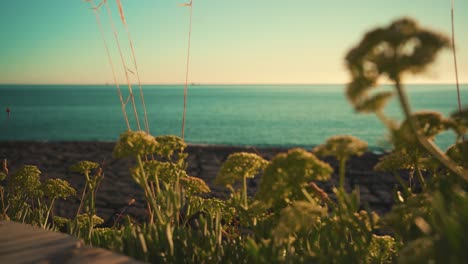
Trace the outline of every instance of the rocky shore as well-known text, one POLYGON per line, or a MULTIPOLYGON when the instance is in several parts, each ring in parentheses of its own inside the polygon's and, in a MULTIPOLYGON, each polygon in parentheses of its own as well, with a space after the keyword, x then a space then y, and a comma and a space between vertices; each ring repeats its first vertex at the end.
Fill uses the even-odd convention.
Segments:
MULTIPOLYGON (((104 218, 107 224, 112 224, 114 217, 124 209, 126 213, 139 218, 143 218, 145 214, 145 206, 143 193, 130 177, 129 169, 135 165, 131 159, 112 159, 112 153, 115 143, 111 142, 0 142, 0 159, 7 159, 10 172, 14 171, 23 165, 36 165, 42 172, 42 179, 59 178, 69 181, 79 194, 83 191, 85 181, 84 177, 68 169, 78 161, 87 160, 102 164, 105 177, 98 191, 96 204, 98 215, 104 218), (136 199, 135 203, 127 207, 128 202, 132 199, 136 199)), ((397 183, 395 177, 390 174, 374 172, 373 168, 381 156, 370 152, 360 157, 353 157, 347 164, 346 186, 350 189, 359 186, 363 208, 367 207, 381 214, 387 212, 393 204, 393 190, 397 183)), ((264 148, 221 146, 209 146, 191 145, 187 148, 188 158, 188 174, 204 179, 212 189, 212 195, 218 197, 226 197, 228 194, 226 189, 212 184, 221 165, 231 153, 244 151, 256 153, 269 160, 278 153, 288 151, 283 148, 264 148)), ((57 215, 71 217, 75 215, 80 201, 79 196, 65 201, 58 202, 54 212, 57 215)), ((338 176, 335 172, 330 182, 317 184, 330 194, 333 187, 337 185, 338 176)), ((260 181, 260 177, 249 181, 249 193, 253 195, 260 181)), ((338 171, 336 160, 331 158, 326 160, 338 171)))

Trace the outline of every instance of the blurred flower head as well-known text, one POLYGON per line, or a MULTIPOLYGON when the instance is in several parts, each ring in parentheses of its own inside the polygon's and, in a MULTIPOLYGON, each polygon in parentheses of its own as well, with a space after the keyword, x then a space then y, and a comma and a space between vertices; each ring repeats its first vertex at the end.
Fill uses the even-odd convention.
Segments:
POLYGON ((241 152, 237 153, 231 154, 223 164, 215 180, 215 183, 221 185, 231 185, 238 181, 242 181, 244 177, 248 178, 252 178, 264 169, 268 162, 261 157, 257 155, 252 153, 241 152))
POLYGON ((128 131, 120 135, 120 138, 115 147, 113 151, 113 157, 120 158, 130 156, 136 156, 138 155, 142 156, 149 155, 155 153, 159 145, 155 138, 149 134, 145 132, 141 131, 128 131))

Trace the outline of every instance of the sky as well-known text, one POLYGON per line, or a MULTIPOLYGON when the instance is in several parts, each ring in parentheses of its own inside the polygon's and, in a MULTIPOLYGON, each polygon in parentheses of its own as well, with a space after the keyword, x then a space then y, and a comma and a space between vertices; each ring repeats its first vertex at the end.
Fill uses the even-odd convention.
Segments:
MULTIPOLYGON (((189 82, 208 84, 281 84, 344 83, 349 82, 349 75, 344 65, 344 57, 349 49, 358 43, 365 32, 380 26, 387 26, 391 21, 405 16, 414 18, 423 26, 451 35, 450 0, 323 0, 193 0, 193 23, 189 82)), ((88 3, 78 0, 4 0, 0 5, 0 84, 98 84, 113 83, 112 75, 101 36, 93 12, 88 3)), ((184 82, 187 50, 189 19, 189 8, 178 6, 184 0, 122 0, 126 18, 135 48, 141 80, 146 84, 178 84, 184 82)), ((468 1, 455 1, 456 40, 460 81, 468 84, 468 1)), ((455 79, 452 52, 445 49, 427 73, 405 79, 410 83, 453 83, 455 79)), ((119 56, 105 9, 101 8, 100 15, 105 34, 117 72, 119 82, 125 82, 119 56)), ((118 10, 114 0, 108 0, 125 59, 133 71, 127 34, 119 19, 118 10)))

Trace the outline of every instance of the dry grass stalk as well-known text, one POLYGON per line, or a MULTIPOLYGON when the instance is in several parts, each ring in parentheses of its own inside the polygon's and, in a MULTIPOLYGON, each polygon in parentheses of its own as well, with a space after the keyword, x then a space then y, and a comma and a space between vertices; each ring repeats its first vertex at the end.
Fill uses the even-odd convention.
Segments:
POLYGON ((188 77, 189 73, 190 55, 191 39, 192 27, 192 12, 193 0, 191 0, 190 3, 182 5, 189 7, 190 11, 189 26, 188 45, 187 52, 186 67, 186 71, 184 89, 184 102, 183 109, 182 128, 181 136, 183 140, 185 136, 185 130, 186 110, 187 99, 188 85, 188 77))
POLYGON ((142 103, 144 115, 144 119, 146 131, 148 134, 150 133, 149 124, 148 120, 146 107, 144 97, 141 81, 139 73, 137 61, 135 53, 135 50, 130 31, 129 30, 126 21, 122 4, 120 0, 117 0, 117 4, 118 6, 121 19, 127 33, 128 38, 133 60, 135 71, 135 73, 131 71, 127 68, 127 70, 136 75, 138 83, 140 94, 140 98, 142 103))
POLYGON ((118 6, 120 17, 121 19, 123 24, 126 25, 126 20, 124 14, 123 7, 121 1, 122 0, 116 0, 118 6))
POLYGON ((128 130, 132 130, 131 129, 126 111, 126 103, 129 101, 125 102, 123 101, 123 97, 121 92, 120 85, 117 79, 115 68, 109 49, 108 44, 105 38, 105 36, 100 18, 99 12, 98 11, 104 2, 104 0, 100 2, 98 6, 95 5, 94 0, 90 0, 86 2, 90 2, 93 10, 102 39, 104 43, 105 48, 109 64, 111 68, 112 73, 114 82, 116 86, 117 91, 121 105, 122 110, 126 124, 128 130))
MULTIPOLYGON (((113 31, 114 36, 118 49, 124 71, 127 84, 129 91, 129 96, 132 102, 133 109, 138 129, 139 130, 141 130, 141 128, 134 98, 132 85, 130 81, 130 78, 128 72, 128 68, 123 55, 117 31, 114 23, 112 17, 111 9, 109 7, 108 1, 104 0, 110 24, 113 31)), ((118 3, 121 1, 117 1, 118 3)))
MULTIPOLYGON (((457 92, 458 104, 458 109, 461 114, 462 111, 461 100, 459 82, 458 72, 457 61, 456 49, 455 40, 455 36, 454 17, 454 0, 452 0, 451 5, 451 25, 452 33, 451 37, 452 43, 452 47, 454 62, 455 73, 456 81, 457 92)), ((464 141, 464 137, 463 135, 463 139, 464 141)))

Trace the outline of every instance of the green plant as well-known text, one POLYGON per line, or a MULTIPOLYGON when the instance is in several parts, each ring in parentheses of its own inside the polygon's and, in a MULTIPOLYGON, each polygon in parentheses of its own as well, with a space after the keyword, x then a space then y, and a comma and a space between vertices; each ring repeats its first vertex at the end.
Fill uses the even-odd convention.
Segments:
POLYGON ((98 188, 104 176, 101 168, 99 168, 99 164, 93 162, 87 161, 81 161, 74 165, 70 168, 72 171, 77 172, 85 176, 86 184, 82 194, 81 202, 77 212, 76 219, 79 223, 77 225, 82 233, 86 233, 85 241, 90 241, 92 236, 93 229, 96 223, 94 222, 97 216, 96 205, 95 207, 96 196, 98 188), (79 219, 83 218, 83 216, 87 216, 88 225, 81 224, 79 219), (84 214, 80 214, 81 209, 84 204, 84 214), (81 231, 83 229, 87 230, 84 232, 81 231), (94 175, 90 174, 95 171, 94 175))
POLYGON ((231 154, 223 164, 215 180, 215 183, 220 185, 229 186, 233 189, 232 186, 238 181, 242 181, 242 193, 243 207, 248 210, 247 178, 253 178, 263 170, 268 163, 268 162, 261 157, 255 154, 242 152, 243 153, 237 153, 231 154))
MULTIPOLYGON (((352 81, 347 88, 347 97, 357 110, 371 97, 369 94, 370 90, 377 86, 378 79, 384 76, 393 82, 402 108, 412 133, 415 137, 418 144, 428 152, 455 175, 468 182, 468 172, 459 169, 454 162, 445 155, 429 140, 421 132, 421 127, 417 119, 412 115, 408 99, 402 84, 402 77, 407 73, 415 73, 424 71, 427 66, 434 61, 439 50, 445 47, 449 47, 450 41, 443 35, 420 27, 414 20, 404 18, 394 22, 386 28, 381 28, 368 32, 359 44, 350 51, 346 57, 347 65, 352 77, 352 81)), ((383 116, 382 112, 376 110, 377 116, 383 116)), ((383 117, 384 122, 390 118, 383 117)))
MULTIPOLYGON (((368 98, 370 90, 377 86, 377 81, 382 75, 393 81, 402 108, 406 119, 398 126, 394 120, 387 123, 391 131, 395 151, 377 164, 376 169, 395 171, 399 169, 408 169, 416 171, 423 193, 414 193, 411 187, 411 171, 409 188, 400 180, 404 192, 396 191, 396 204, 390 213, 384 217, 384 224, 394 232, 400 249, 398 261, 404 263, 435 262, 464 263, 468 258, 461 248, 466 247, 466 239, 460 233, 466 232, 460 223, 466 223, 466 206, 460 204, 466 197, 468 177, 464 159, 465 147, 463 136, 466 132, 466 112, 461 110, 446 120, 440 113, 430 112, 412 113, 402 83, 402 76, 408 72, 421 72, 434 60, 439 50, 449 46, 450 42, 445 36, 422 28, 409 18, 396 21, 386 28, 380 28, 367 33, 359 45, 351 50, 346 58, 353 80, 347 88, 347 97, 358 111, 368 98), (435 136, 442 131, 452 128, 457 134, 457 143, 444 153, 432 142, 435 136), (429 173, 430 178, 426 181, 422 174, 423 170, 429 173)), ((386 123, 389 119, 376 107, 373 111, 386 123)))
POLYGON ((292 149, 285 153, 279 154, 270 161, 264 171, 258 191, 256 195, 256 199, 264 203, 267 207, 272 206, 280 209, 292 201, 304 196, 303 195, 302 188, 306 187, 309 181, 328 181, 333 170, 330 165, 320 160, 313 154, 302 149, 292 149))
POLYGON ((313 149, 313 153, 321 157, 332 156, 336 157, 339 163, 339 187, 344 190, 346 161, 353 155, 360 156, 364 154, 368 147, 367 143, 353 136, 347 135, 343 135, 341 136, 335 136, 328 139, 325 144, 320 145, 313 149))

